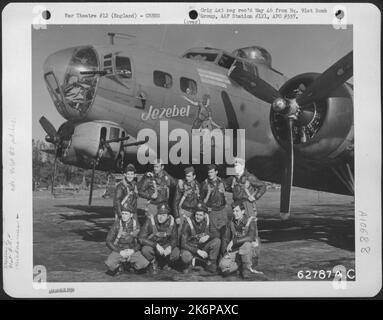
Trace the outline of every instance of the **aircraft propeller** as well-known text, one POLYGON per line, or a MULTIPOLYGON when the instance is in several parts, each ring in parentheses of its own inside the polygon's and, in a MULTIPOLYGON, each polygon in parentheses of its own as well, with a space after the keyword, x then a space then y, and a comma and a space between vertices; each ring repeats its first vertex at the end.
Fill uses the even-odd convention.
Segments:
POLYGON ((317 78, 311 84, 296 100, 298 105, 303 106, 322 99, 330 95, 330 93, 352 77, 353 73, 353 53, 352 51, 346 55, 339 60, 330 67, 317 78))
POLYGON ((236 82, 246 90, 258 98, 262 100, 271 104, 277 99, 282 97, 280 93, 272 86, 262 79, 256 76, 252 73, 242 68, 236 63, 230 68, 228 76, 236 82))
POLYGON ((48 119, 43 116, 39 119, 39 121, 44 130, 47 134, 46 138, 47 142, 49 142, 53 143, 57 141, 58 141, 59 137, 57 131, 53 125, 48 119))
MULTIPOLYGON (((51 194, 55 193, 54 192, 54 188, 55 178, 57 166, 57 161, 59 145, 60 144, 62 140, 57 131, 53 125, 48 119, 43 116, 38 120, 43 128, 47 134, 46 138, 45 139, 46 141, 53 144, 54 146, 53 155, 54 153, 54 161, 52 179, 51 190, 51 194)), ((52 151, 48 152, 51 153, 52 151)))
POLYGON ((240 62, 235 63, 229 71, 228 76, 250 93, 256 97, 266 102, 270 103, 273 111, 283 116, 287 123, 288 132, 287 137, 287 143, 285 148, 286 154, 281 182, 280 214, 283 220, 287 219, 290 214, 291 189, 293 181, 294 153, 293 126, 294 122, 306 123, 307 119, 311 119, 312 112, 309 107, 313 102, 318 101, 327 97, 337 88, 347 81, 353 74, 353 51, 344 56, 316 78, 304 91, 293 99, 288 99, 282 96, 282 93, 254 74, 248 71, 242 66, 240 62))
MULTIPOLYGON (((73 133, 74 128, 72 124, 68 122, 66 125, 61 126, 59 130, 57 131, 51 122, 46 118, 43 115, 39 120, 40 123, 47 135, 45 139, 48 142, 54 144, 54 149, 49 149, 41 150, 47 153, 54 155, 54 161, 52 178, 51 193, 54 194, 54 187, 55 179, 57 168, 57 160, 59 153, 60 148, 64 139, 70 137, 73 133)), ((136 146, 141 145, 147 142, 147 139, 143 141, 139 141, 131 143, 123 143, 131 138, 129 135, 124 137, 116 138, 106 140, 100 137, 99 146, 97 150, 96 155, 91 161, 91 165, 92 171, 88 204, 91 207, 93 192, 95 170, 104 152, 108 152, 113 159, 114 153, 111 147, 110 143, 116 143, 121 142, 123 147, 136 146)))

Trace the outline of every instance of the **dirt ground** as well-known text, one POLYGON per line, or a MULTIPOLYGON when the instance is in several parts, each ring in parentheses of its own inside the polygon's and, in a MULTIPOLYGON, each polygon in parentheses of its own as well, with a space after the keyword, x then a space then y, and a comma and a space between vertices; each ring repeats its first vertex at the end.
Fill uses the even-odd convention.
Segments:
MULTIPOLYGON (((254 280, 272 280, 287 281, 298 280, 298 271, 302 270, 306 276, 319 280, 313 271, 332 270, 334 266, 343 265, 347 270, 355 268, 354 239, 354 205, 352 197, 331 194, 294 188, 292 195, 292 213, 289 221, 281 221, 279 217, 279 191, 270 189, 258 203, 260 236, 262 240, 261 254, 258 269, 263 272, 264 276, 255 276, 254 280)), ((207 275, 194 272, 186 275, 177 271, 161 271, 155 276, 148 274, 122 274, 112 278, 105 274, 106 269, 104 262, 110 251, 105 244, 106 235, 114 219, 111 199, 101 199, 102 190, 95 190, 92 207, 87 207, 88 193, 81 191, 77 193, 66 192, 55 198, 47 191, 35 192, 33 205, 34 211, 33 249, 34 265, 43 265, 47 268, 48 282, 159 281, 242 281, 237 274, 224 278, 220 275, 207 275)), ((139 207, 143 207, 143 201, 139 201, 139 207)), ((231 202, 229 193, 227 201, 231 202)))

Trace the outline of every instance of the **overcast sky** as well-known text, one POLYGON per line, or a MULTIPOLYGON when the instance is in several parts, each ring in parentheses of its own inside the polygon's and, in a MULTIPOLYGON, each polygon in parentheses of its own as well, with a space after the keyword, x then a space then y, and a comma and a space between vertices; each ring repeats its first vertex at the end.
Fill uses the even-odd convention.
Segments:
MULTIPOLYGON (((55 108, 46 88, 43 78, 43 65, 47 56, 58 50, 78 45, 94 44, 105 45, 109 43, 107 32, 118 32, 131 34, 136 36, 137 41, 171 52, 177 55, 184 53, 188 48, 198 46, 208 46, 225 49, 230 52, 238 48, 253 45, 262 46, 272 54, 272 66, 283 73, 289 78, 303 72, 322 72, 340 58, 352 50, 352 31, 351 27, 345 30, 336 30, 330 25, 326 26, 318 25, 210 25, 169 25, 168 27, 156 25, 69 25, 56 26, 48 25, 46 29, 32 30, 32 54, 33 106, 33 139, 43 139, 45 134, 38 121, 43 114, 57 127, 65 121, 55 108)), ((115 39, 116 42, 123 43, 124 39, 115 39)))

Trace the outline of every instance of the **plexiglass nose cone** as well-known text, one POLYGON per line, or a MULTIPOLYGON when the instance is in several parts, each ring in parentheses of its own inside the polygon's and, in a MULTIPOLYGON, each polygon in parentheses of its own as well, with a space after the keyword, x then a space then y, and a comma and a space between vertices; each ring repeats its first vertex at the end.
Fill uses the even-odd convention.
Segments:
POLYGON ((71 120, 83 118, 92 104, 94 97, 98 79, 98 75, 91 71, 99 71, 99 60, 96 51, 90 46, 84 47, 77 47, 65 49, 57 52, 49 56, 46 60, 44 66, 44 76, 48 89, 57 109, 66 119, 71 120))

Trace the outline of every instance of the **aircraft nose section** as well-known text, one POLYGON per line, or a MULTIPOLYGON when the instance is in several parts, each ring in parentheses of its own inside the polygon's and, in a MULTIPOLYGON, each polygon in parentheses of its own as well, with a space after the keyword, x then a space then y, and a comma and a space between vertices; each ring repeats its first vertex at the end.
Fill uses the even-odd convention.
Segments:
POLYGON ((44 74, 51 73, 49 72, 54 73, 54 74, 56 78, 59 83, 63 83, 67 68, 71 61, 76 48, 68 48, 54 53, 47 57, 44 63, 44 74))
POLYGON ((48 56, 44 64, 44 78, 50 94, 57 109, 63 117, 69 120, 78 120, 84 118, 93 102, 98 81, 99 61, 97 53, 93 47, 89 46, 80 46, 61 50, 48 56))

